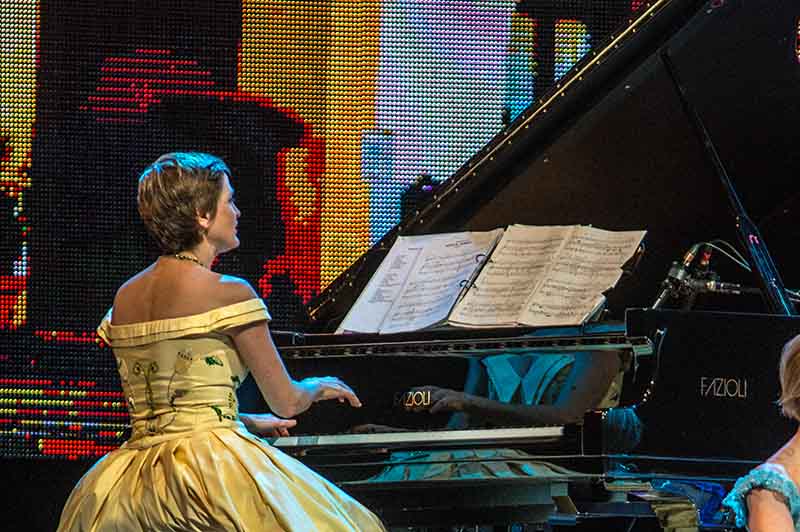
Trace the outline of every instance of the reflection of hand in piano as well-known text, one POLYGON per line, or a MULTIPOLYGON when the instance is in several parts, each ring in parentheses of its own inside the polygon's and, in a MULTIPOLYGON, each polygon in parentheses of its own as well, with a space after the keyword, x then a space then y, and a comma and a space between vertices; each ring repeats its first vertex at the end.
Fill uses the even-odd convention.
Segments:
POLYGON ((428 410, 431 414, 446 412, 464 412, 472 402, 473 396, 460 391, 428 385, 414 388, 408 393, 409 397, 413 398, 418 394, 428 399, 420 404, 418 404, 413 401, 403 406, 406 410, 414 412, 428 410))

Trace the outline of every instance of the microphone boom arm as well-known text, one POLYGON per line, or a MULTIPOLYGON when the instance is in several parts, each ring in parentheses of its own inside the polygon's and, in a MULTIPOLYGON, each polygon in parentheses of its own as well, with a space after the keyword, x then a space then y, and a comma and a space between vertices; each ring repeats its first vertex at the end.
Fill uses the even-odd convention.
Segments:
POLYGON ((716 171, 728 196, 729 204, 735 218, 738 236, 749 257, 752 268, 758 275, 756 276, 766 302, 771 311, 777 314, 791 316, 797 314, 794 305, 788 296, 777 269, 769 253, 757 227, 748 216, 737 194, 705 126, 696 110, 687 98, 685 90, 678 77, 677 72, 667 49, 663 47, 660 56, 675 87, 684 111, 716 171))

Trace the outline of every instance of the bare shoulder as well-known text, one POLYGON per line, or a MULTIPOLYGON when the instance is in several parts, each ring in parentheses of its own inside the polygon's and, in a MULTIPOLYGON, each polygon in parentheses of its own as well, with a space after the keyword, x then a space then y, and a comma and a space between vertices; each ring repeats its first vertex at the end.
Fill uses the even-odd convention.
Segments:
POLYGON ((136 292, 139 287, 146 282, 151 274, 154 267, 152 265, 147 268, 137 273, 124 282, 117 290, 114 297, 115 305, 118 300, 124 299, 129 293, 136 292))
POLYGON ((118 289, 114 302, 114 315, 113 320, 115 324, 134 323, 193 315, 258 297, 255 291, 246 280, 228 275, 222 275, 206 269, 175 261, 156 265, 141 272, 130 279, 118 289))
POLYGON ((251 285, 245 280, 238 277, 227 275, 219 275, 213 284, 212 292, 214 297, 220 306, 230 305, 259 297, 251 285))
POLYGON ((797 469, 796 467, 784 462, 771 458, 767 461, 756 468, 759 470, 775 473, 781 476, 786 477, 793 481, 796 485, 798 484, 797 469))
POLYGON ((151 266, 133 276, 123 283, 116 291, 113 301, 113 306, 114 310, 113 321, 118 324, 123 323, 141 321, 148 319, 148 315, 143 315, 141 311, 144 296, 149 292, 150 283, 149 279, 152 273, 153 266, 151 266))
POLYGON ((784 473, 793 481, 796 486, 800 486, 800 455, 793 445, 786 445, 759 467, 764 468, 772 468, 784 473))

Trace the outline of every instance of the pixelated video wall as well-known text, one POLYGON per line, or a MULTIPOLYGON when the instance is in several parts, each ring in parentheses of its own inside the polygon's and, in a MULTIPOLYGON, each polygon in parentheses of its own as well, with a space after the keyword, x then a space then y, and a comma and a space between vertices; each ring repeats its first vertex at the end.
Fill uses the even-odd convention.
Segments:
POLYGON ((125 438, 128 416, 111 353, 93 332, 119 285, 158 256, 135 213, 136 178, 145 165, 167 150, 202 150, 222 156, 233 170, 239 208, 241 248, 220 259, 216 270, 246 278, 267 301, 278 329, 294 328, 305 304, 402 218, 402 198, 422 179, 439 184, 544 93, 588 51, 645 4, 640 0, 617 0, 556 2, 499 0, 335 0, 328 2, 249 0, 179 1, 87 0, 9 0, 0 4, 0 411, 0 456, 90 459, 118 446, 125 438))

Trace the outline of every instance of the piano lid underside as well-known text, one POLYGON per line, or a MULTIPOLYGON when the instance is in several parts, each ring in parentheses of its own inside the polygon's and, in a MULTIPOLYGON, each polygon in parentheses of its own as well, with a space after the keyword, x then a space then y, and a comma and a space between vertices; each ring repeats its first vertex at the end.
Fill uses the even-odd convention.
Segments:
MULTIPOLYGON (((680 259, 692 243, 722 238, 737 244, 737 234, 725 192, 682 108, 674 86, 657 54, 652 55, 619 83, 607 95, 532 160, 518 160, 508 168, 512 179, 472 216, 463 228, 474 230, 515 223, 538 224, 591 224, 613 230, 647 228, 646 253, 635 278, 621 285, 610 302, 615 310, 651 304, 671 262, 680 259)), ((800 168, 790 133, 800 117, 797 95, 799 69, 788 42, 798 11, 797 5, 764 13, 757 9, 732 4, 709 14, 700 14, 667 43, 689 96, 702 116, 749 214, 757 221, 770 213, 785 195, 797 189, 792 180, 800 168), (757 18, 753 28, 742 25, 757 18)), ((787 251, 781 228, 768 227, 768 245, 773 243, 778 266, 797 259, 787 251)), ((752 276, 741 277, 720 257, 721 273, 736 276, 732 279, 754 287, 752 276)), ((800 284, 795 268, 782 270, 790 287, 800 284)), ((738 302, 750 310, 760 310, 755 301, 738 302)))
MULTIPOLYGON (((748 212, 757 221, 766 219, 763 232, 787 286, 800 286, 797 258, 790 247, 797 228, 794 202, 784 203, 797 191, 792 179, 800 169, 800 160, 789 133, 800 120, 800 101, 796 96, 800 73, 794 42, 800 5, 783 1, 766 6, 731 1, 707 10, 696 2, 672 1, 610 55, 604 65, 592 67, 589 58, 572 72, 590 65, 580 78, 565 78, 568 91, 547 106, 547 114, 536 104, 438 189, 438 196, 414 218, 405 221, 379 245, 370 251, 307 307, 319 330, 327 330, 340 320, 376 268, 395 235, 466 230, 483 230, 511 224, 588 224, 612 230, 647 229, 646 254, 634 278, 623 279, 609 300, 614 317, 621 318, 625 308, 651 305, 672 261, 680 259, 692 243, 721 238, 737 244, 736 228, 723 188, 687 118, 658 53, 667 46, 689 97, 701 114, 748 212), (683 24, 687 11, 694 14, 683 24)), ((717 299, 710 302, 713 309, 763 311, 759 299, 717 299)), ((755 280, 718 256, 714 263, 724 280, 756 286, 755 280)))

